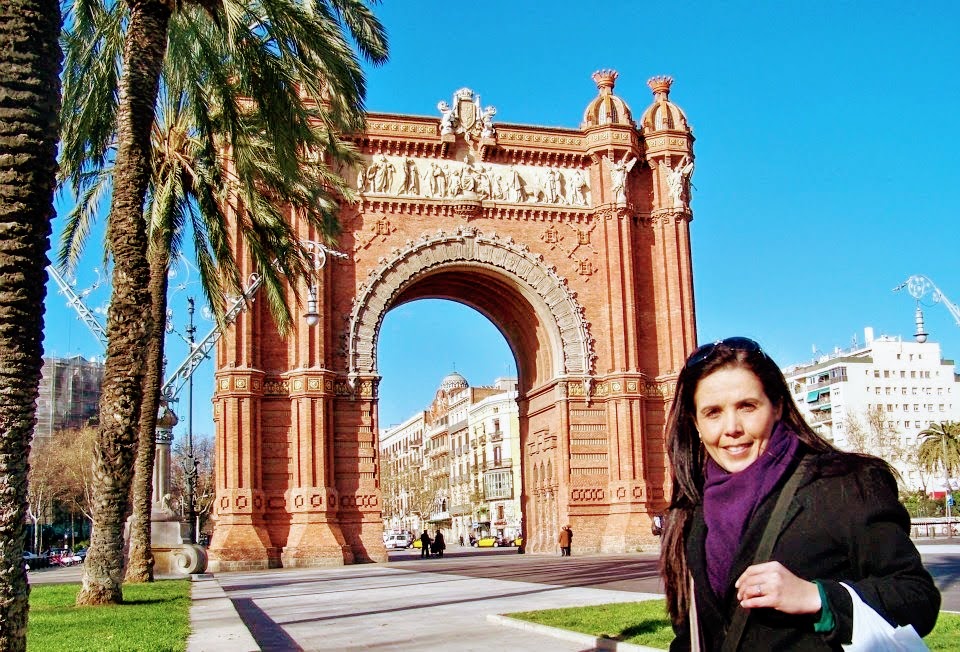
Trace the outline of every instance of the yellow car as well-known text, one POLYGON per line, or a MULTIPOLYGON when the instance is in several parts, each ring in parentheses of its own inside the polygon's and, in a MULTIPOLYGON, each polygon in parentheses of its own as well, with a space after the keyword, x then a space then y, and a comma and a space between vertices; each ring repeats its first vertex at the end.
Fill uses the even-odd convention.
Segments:
POLYGON ((423 548, 422 547, 422 541, 418 538, 413 541, 412 547, 419 549, 423 548))
POLYGON ((475 547, 494 547, 497 541, 496 537, 491 536, 487 536, 476 540, 474 544, 475 547))

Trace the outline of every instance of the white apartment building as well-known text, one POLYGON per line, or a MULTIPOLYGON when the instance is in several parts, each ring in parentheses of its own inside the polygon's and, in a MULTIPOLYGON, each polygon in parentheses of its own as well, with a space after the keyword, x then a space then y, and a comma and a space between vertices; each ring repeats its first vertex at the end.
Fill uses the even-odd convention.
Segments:
POLYGON ((424 507, 420 489, 424 486, 425 478, 422 450, 424 432, 426 428, 426 413, 422 411, 415 414, 399 425, 381 432, 379 445, 380 455, 382 507, 385 531, 418 533, 422 531, 427 517, 423 512, 424 507))
MULTIPOLYGON (((943 359, 939 343, 906 341, 899 337, 883 336, 875 337, 870 327, 865 330, 865 344, 822 356, 810 363, 791 366, 783 370, 796 402, 809 423, 816 431, 842 449, 855 449, 873 419, 875 429, 881 426, 885 432, 898 438, 899 448, 906 453, 901 459, 887 459, 898 468, 907 487, 942 490, 942 479, 924 477, 915 464, 916 455, 911 453, 919 443, 918 434, 933 423, 960 420, 960 388, 953 360, 943 359)), ((882 450, 866 450, 889 458, 882 450)))
POLYGON ((450 543, 490 534, 512 538, 521 534, 519 420, 517 404, 516 378, 497 379, 493 386, 471 387, 462 375, 453 372, 443 379, 430 406, 397 426, 382 431, 379 444, 384 528, 388 531, 409 531, 415 534, 423 530, 442 530, 450 543))
POLYGON ((486 504, 486 519, 481 519, 472 524, 473 529, 485 529, 491 534, 509 539, 520 536, 522 531, 522 515, 520 507, 521 477, 518 396, 515 379, 498 379, 493 386, 506 390, 481 400, 470 408, 469 426, 472 434, 470 441, 473 466, 477 474, 472 482, 481 491, 486 504))

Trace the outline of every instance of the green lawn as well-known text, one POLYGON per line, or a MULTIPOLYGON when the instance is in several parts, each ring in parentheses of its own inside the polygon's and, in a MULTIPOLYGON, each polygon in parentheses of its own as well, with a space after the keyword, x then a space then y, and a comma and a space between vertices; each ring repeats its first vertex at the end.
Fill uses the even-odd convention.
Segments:
MULTIPOLYGON (((673 637, 673 632, 665 612, 665 603, 662 599, 642 602, 609 604, 585 607, 514 613, 506 615, 522 620, 579 632, 598 637, 605 637, 640 645, 663 649, 667 649, 673 637)), ((936 628, 924 640, 932 651, 957 650, 957 641, 960 636, 960 614, 941 612, 936 628)))
POLYGON ((33 585, 30 592, 30 607, 27 640, 28 651, 43 652, 68 651, 72 652, 131 651, 184 651, 189 634, 190 584, 189 580, 170 580, 143 584, 123 585, 124 604, 98 607, 75 607, 75 600, 81 584, 33 585))

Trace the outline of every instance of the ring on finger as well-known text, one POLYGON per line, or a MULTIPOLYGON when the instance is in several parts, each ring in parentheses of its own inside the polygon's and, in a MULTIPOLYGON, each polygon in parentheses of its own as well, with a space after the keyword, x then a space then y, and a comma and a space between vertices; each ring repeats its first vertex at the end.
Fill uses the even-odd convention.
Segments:
POLYGON ((756 597, 762 596, 763 594, 762 584, 758 584, 754 586, 756 597))

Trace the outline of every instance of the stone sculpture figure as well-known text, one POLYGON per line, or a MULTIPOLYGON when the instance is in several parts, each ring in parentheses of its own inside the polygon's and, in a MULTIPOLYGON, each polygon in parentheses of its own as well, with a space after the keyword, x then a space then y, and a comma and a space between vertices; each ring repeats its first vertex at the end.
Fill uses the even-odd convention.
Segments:
POLYGON ((409 157, 405 157, 402 168, 402 182, 398 193, 405 194, 410 194, 419 195, 419 178, 415 161, 409 157))
POLYGON ((492 188, 492 197, 499 200, 504 199, 504 186, 505 184, 503 176, 499 174, 495 174, 492 169, 490 173, 492 188))
POLYGON ((666 166, 666 179, 669 191, 673 201, 673 208, 682 208, 686 206, 687 194, 690 176, 692 175, 694 168, 694 162, 685 154, 675 169, 666 166))
POLYGON ((524 202, 525 198, 523 185, 523 181, 519 173, 515 167, 511 166, 508 186, 509 192, 509 200, 516 203, 524 202))
POLYGON ((440 131, 441 135, 450 134, 454 133, 455 124, 455 117, 453 109, 444 101, 440 101, 437 106, 438 109, 441 113, 440 131))
POLYGON ((615 203, 626 203, 626 192, 625 192, 627 176, 637 162, 637 158, 634 157, 627 161, 629 153, 625 153, 622 159, 618 163, 604 156, 604 158, 610 167, 611 185, 615 203))
POLYGON ((544 198, 547 203, 557 203, 558 199, 558 185, 559 187, 558 172, 553 168, 551 168, 546 171, 543 183, 544 198))
POLYGON ((582 171, 578 169, 573 172, 570 179, 568 188, 571 202, 575 205, 584 206, 587 204, 584 189, 586 185, 586 181, 582 171))
POLYGON ((496 109, 491 106, 487 106, 479 117, 481 125, 481 138, 493 138, 496 134, 492 119, 496 113, 496 109))
POLYGON ((389 192, 392 186, 392 177, 394 168, 385 155, 381 154, 374 157, 366 173, 367 181, 370 186, 370 191, 380 193, 384 193, 389 192))

